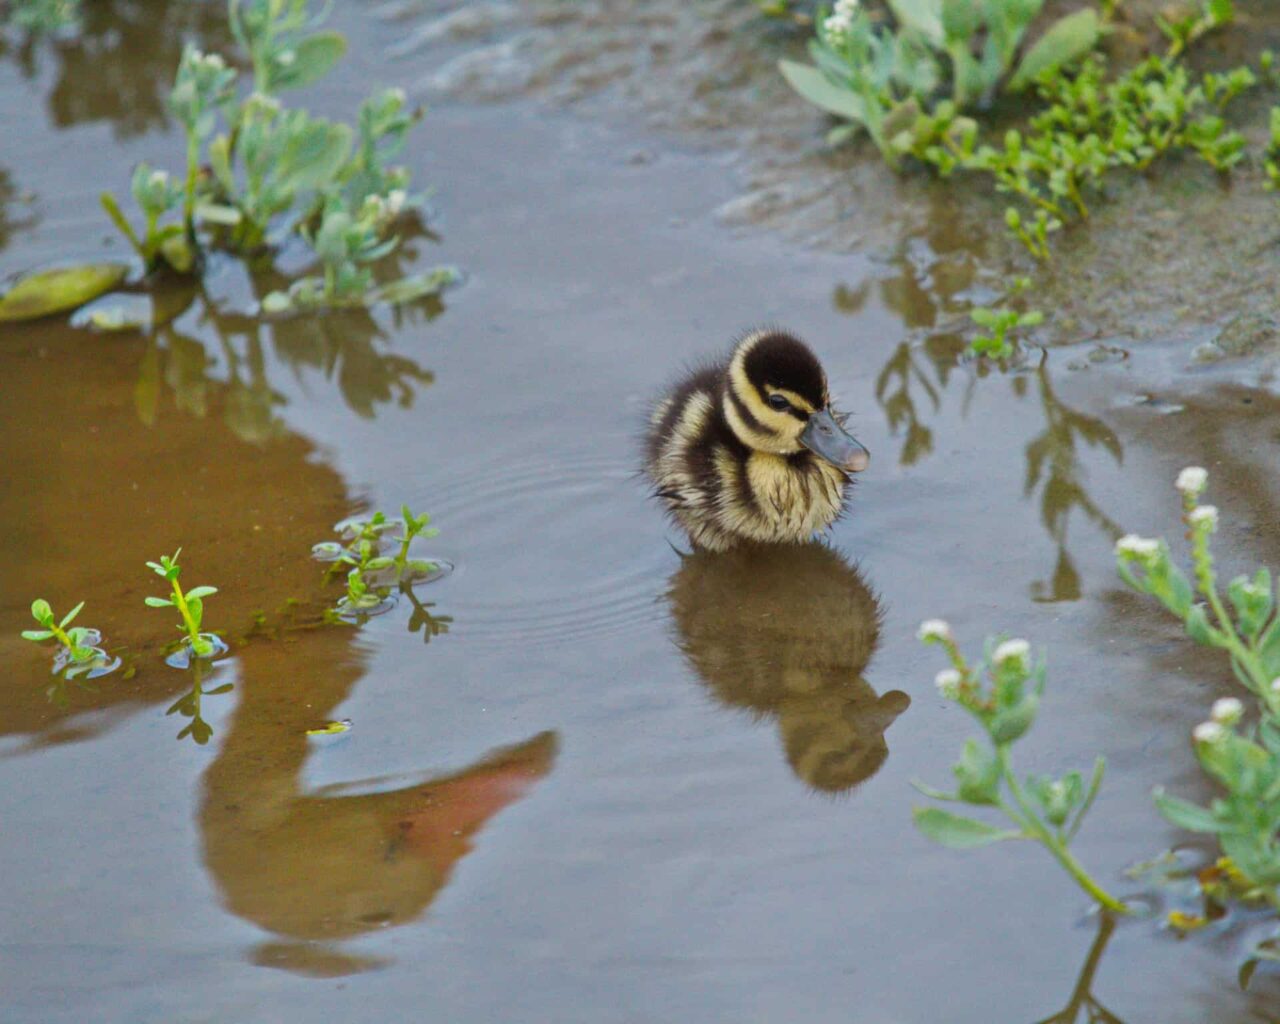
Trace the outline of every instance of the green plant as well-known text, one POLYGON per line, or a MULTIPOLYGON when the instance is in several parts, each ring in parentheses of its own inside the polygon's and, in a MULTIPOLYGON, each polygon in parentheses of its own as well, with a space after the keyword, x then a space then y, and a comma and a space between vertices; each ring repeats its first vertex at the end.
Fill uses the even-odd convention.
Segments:
POLYGON ((1180 472, 1175 485, 1182 496, 1183 519, 1191 545, 1192 571, 1190 578, 1175 564, 1167 541, 1129 534, 1116 543, 1117 570, 1131 588, 1153 597, 1182 622, 1188 635, 1198 643, 1225 651, 1237 680, 1254 696, 1262 720, 1255 726, 1241 727, 1245 707, 1233 697, 1216 701, 1211 718, 1197 726, 1193 734, 1196 756, 1202 768, 1225 792, 1206 809, 1157 791, 1156 802, 1167 818, 1179 827, 1216 836, 1224 854, 1254 892, 1280 911, 1280 617, 1271 572, 1263 566, 1252 576, 1238 575, 1226 586, 1225 601, 1218 582, 1209 540, 1220 522, 1218 508, 1200 503, 1209 477, 1202 467, 1188 467, 1180 472))
POLYGON ((1263 566, 1252 577, 1238 576, 1227 585, 1225 602, 1220 590, 1209 541, 1218 526, 1219 514, 1217 507, 1198 502, 1207 485, 1208 473, 1201 467, 1188 467, 1180 472, 1175 485, 1182 496, 1183 518, 1191 544, 1192 581, 1177 566, 1165 541, 1128 534, 1116 543, 1117 569, 1122 579, 1133 589, 1152 596, 1184 623, 1187 634, 1199 643, 1226 651, 1236 678, 1254 695, 1266 717, 1280 727, 1280 688, 1273 683, 1280 675, 1280 623, 1270 571, 1263 566))
POLYGON ((1100 190, 1108 172, 1121 169, 1140 171, 1174 150, 1190 150, 1219 172, 1228 170, 1243 158, 1245 140, 1239 132, 1228 129, 1221 114, 1230 102, 1258 82, 1255 73, 1245 66, 1223 73, 1207 73, 1195 81, 1186 67, 1172 57, 1152 57, 1108 82, 1104 60, 1097 56, 1086 59, 1076 73, 1041 76, 1036 87, 1046 108, 1030 119, 1028 130, 1008 129, 1000 147, 979 143, 977 129, 965 119, 945 120, 953 115, 947 110, 914 136, 913 154, 946 176, 960 169, 991 175, 997 190, 1017 197, 1027 209, 1009 208, 1005 215, 1007 227, 1041 261, 1049 257, 1047 237, 1065 223, 1090 216, 1086 193, 1100 190))
POLYGON ((952 113, 987 104, 999 89, 1016 91, 1086 55, 1096 45, 1103 24, 1093 8, 1084 8, 1055 22, 1025 51, 1021 48, 1025 34, 1043 6, 1043 0, 890 0, 891 24, 880 23, 855 0, 837 0, 834 9, 820 9, 810 50, 813 66, 785 60, 779 66, 790 85, 809 101, 849 123, 831 132, 830 141, 838 143, 865 131, 890 164, 897 167, 901 157, 917 147, 944 89, 949 92, 952 113))
POLYGON ((944 792, 916 783, 916 789, 932 799, 1000 810, 1015 828, 1002 828, 935 807, 915 808, 916 826, 931 839, 951 848, 966 849, 1014 839, 1029 839, 1041 844, 1084 891, 1108 911, 1124 913, 1127 905, 1103 890, 1069 850, 1101 786, 1106 762, 1099 756, 1087 784, 1080 772, 1071 772, 1059 779, 1034 775, 1020 781, 1012 769, 1011 748, 1030 729, 1038 711, 1046 674, 1044 659, 1033 663, 1029 644, 1023 639, 988 640, 983 661, 972 667, 960 652, 948 624, 934 619, 921 624, 919 635, 924 643, 942 645, 952 665, 937 675, 938 692, 974 716, 986 734, 987 745, 972 739, 967 741, 953 770, 957 783, 955 792, 944 792))
POLYGON ((370 265, 395 249, 399 239, 387 236, 387 225, 402 209, 405 194, 401 192, 386 199, 376 195, 366 197, 355 216, 350 212, 344 199, 338 194, 328 194, 317 227, 313 230, 304 229, 303 236, 315 251, 323 269, 322 276, 304 276, 294 281, 287 290, 268 293, 261 306, 265 312, 274 313, 330 307, 360 307, 382 301, 398 303, 436 294, 461 279, 455 268, 440 267, 425 273, 405 277, 386 285, 376 287, 370 265))
MULTIPOLYGON (((327 581, 340 566, 348 566, 346 593, 333 611, 340 619, 350 614, 366 615, 391 605, 395 586, 402 592, 412 594, 411 587, 438 570, 437 563, 409 558, 409 549, 415 537, 435 537, 439 531, 429 527, 430 517, 427 513, 414 515, 408 505, 402 505, 400 519, 393 519, 378 511, 367 518, 350 520, 337 526, 346 542, 324 542, 312 546, 313 557, 332 564, 325 574, 327 581), (383 545, 392 531, 398 531, 398 546, 393 554, 384 553, 383 545)), ((422 615, 424 624, 432 619, 415 599, 415 615, 422 615)), ((443 631, 432 627, 431 634, 443 631)))
MULTIPOLYGON (((1022 312, 1005 306, 996 308, 978 307, 970 308, 969 315, 974 324, 983 329, 984 333, 977 334, 967 347, 969 355, 984 356, 996 359, 1007 359, 1015 353, 1018 342, 1017 334, 1021 329, 1037 326, 1044 322, 1044 314, 1037 310, 1022 312)), ((1009 297, 1014 298, 1021 294, 1031 283, 1027 278, 1018 278, 1009 297)))
POLYGON ((166 171, 153 169, 144 162, 135 168, 131 181, 130 191, 145 220, 141 237, 136 233, 114 197, 105 191, 100 197, 101 203, 117 227, 129 241, 149 271, 165 264, 181 272, 192 268, 192 252, 184 234, 184 226, 179 222, 161 225, 161 219, 181 205, 184 193, 183 186, 175 182, 166 171))
POLYGON ((308 200, 330 186, 348 158, 351 145, 350 127, 314 117, 303 110, 286 110, 270 95, 254 93, 242 105, 234 131, 218 135, 209 146, 210 165, 220 191, 219 202, 203 206, 204 217, 233 228, 232 243, 244 252, 264 245, 271 220, 291 210, 303 196, 308 200), (243 173, 238 177, 233 163, 243 164, 243 173))
POLYGON ((428 574, 436 569, 435 563, 422 560, 408 558, 409 548, 414 538, 420 535, 427 539, 438 535, 438 529, 429 527, 430 516, 425 513, 415 517, 407 505, 402 505, 402 517, 403 531, 400 548, 394 557, 394 562, 398 578, 403 581, 409 578, 411 574, 428 574))
POLYGON ((1234 0, 1201 0, 1199 8, 1179 15, 1173 14, 1168 17, 1157 15, 1156 20, 1157 24, 1170 41, 1169 54, 1174 57, 1183 52, 1194 42, 1206 34, 1232 22, 1234 18, 1234 0))
POLYGON ((146 597, 144 603, 153 608, 171 607, 178 610, 182 620, 177 629, 186 633, 184 645, 195 658, 209 658, 214 656, 224 647, 216 635, 201 632, 203 613, 203 599, 217 592, 216 588, 208 586, 198 586, 184 592, 179 582, 180 568, 177 560, 181 552, 181 547, 171 556, 161 556, 160 562, 147 562, 148 567, 171 585, 171 597, 146 597))
POLYGON ((38 630, 23 630, 21 636, 36 643, 55 638, 71 663, 78 665, 89 665, 104 655, 96 645, 100 639, 98 631, 85 627, 68 627, 85 605, 83 601, 74 607, 61 621, 57 621, 48 602, 43 599, 38 599, 31 604, 31 615, 42 628, 38 630))
POLYGON ((1273 107, 1270 112, 1269 123, 1269 139, 1264 158, 1264 168, 1266 179, 1265 188, 1270 191, 1280 190, 1280 107, 1273 107))
POLYGON ((346 40, 339 32, 313 30, 325 21, 332 4, 331 0, 317 13, 310 12, 308 0, 229 0, 229 22, 236 40, 247 53, 252 64, 254 93, 271 95, 283 89, 302 87, 322 78, 346 52, 346 40))

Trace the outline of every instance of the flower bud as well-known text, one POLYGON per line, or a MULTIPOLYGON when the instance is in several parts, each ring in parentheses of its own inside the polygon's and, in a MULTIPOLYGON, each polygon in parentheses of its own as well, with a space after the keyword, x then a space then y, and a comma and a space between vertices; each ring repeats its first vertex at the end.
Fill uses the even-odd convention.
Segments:
POLYGON ((1244 710, 1242 703, 1238 699, 1229 697, 1216 700, 1212 707, 1211 714, 1212 722, 1228 727, 1236 724, 1242 718, 1244 710))
POLYGON ((1160 552, 1159 540, 1144 538, 1134 534, 1128 534, 1120 539, 1116 544, 1115 549, 1117 556, 1130 560, 1135 560, 1148 565, 1160 552))
POLYGON ((1215 744, 1226 738, 1228 731, 1225 726, 1215 721, 1208 721, 1198 724, 1193 731, 1193 738, 1197 743, 1210 744, 1215 744))
POLYGON ((1016 663, 1017 667, 1025 671, 1029 667, 1030 645, 1025 639, 1016 638, 1005 641, 998 645, 993 653, 992 659, 994 664, 1002 668, 1012 663, 1016 663))
POLYGON ((1194 529, 1206 529, 1210 532, 1215 532, 1218 524, 1218 509, 1210 504, 1193 508, 1188 515, 1188 521, 1194 529))
POLYGON ((1203 491, 1207 483, 1208 473, 1203 467, 1192 466, 1184 468, 1179 474, 1176 480, 1175 488, 1185 496, 1191 498, 1197 498, 1203 491))
POLYGON ((949 700, 956 700, 959 694, 962 677, 959 671, 953 668, 941 670, 935 677, 935 683, 940 695, 949 700))
POLYGON ((952 635, 950 626, 946 621, 938 619, 930 619, 922 622, 919 627, 917 635, 922 642, 944 641, 950 639, 952 635))

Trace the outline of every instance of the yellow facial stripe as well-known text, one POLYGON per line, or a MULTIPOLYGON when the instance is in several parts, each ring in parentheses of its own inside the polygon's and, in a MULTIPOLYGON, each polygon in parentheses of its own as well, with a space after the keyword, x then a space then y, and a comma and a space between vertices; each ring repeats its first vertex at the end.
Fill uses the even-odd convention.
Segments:
POLYGON ((796 393, 788 389, 777 387, 766 386, 767 394, 781 394, 792 406, 805 412, 811 414, 817 411, 811 403, 796 393))

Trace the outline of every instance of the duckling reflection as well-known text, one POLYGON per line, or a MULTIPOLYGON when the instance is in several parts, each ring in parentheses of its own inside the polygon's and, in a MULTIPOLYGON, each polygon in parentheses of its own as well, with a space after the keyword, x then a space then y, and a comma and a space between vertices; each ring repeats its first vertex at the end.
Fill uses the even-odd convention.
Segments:
POLYGON ((698 551, 687 557, 671 580, 667 595, 682 650, 711 693, 724 705, 748 709, 760 718, 776 718, 787 761, 798 778, 816 790, 834 793, 846 791, 875 774, 889 754, 884 732, 911 703, 907 694, 894 690, 879 696, 862 675, 879 641, 880 605, 858 572, 836 551, 818 542, 805 545, 749 546, 722 553, 698 551))

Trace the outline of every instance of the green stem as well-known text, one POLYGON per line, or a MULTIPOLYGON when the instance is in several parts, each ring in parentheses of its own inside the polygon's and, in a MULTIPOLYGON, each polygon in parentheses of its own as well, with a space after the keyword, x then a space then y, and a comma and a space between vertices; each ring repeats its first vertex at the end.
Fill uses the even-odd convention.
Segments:
POLYGON ((191 640, 194 644, 199 634, 199 630, 192 617, 188 608, 185 597, 176 577, 170 581, 175 597, 175 602, 185 623, 191 640))
POLYGON ((200 139, 194 130, 188 129, 187 136, 187 171, 184 194, 184 226, 187 238, 194 252, 196 241, 194 219, 195 195, 198 167, 200 139))
POLYGON ((1126 904, 1107 893, 1090 875, 1064 844, 1057 839, 1040 821, 1029 804, 1011 769, 1007 746, 997 746, 997 754, 1002 777, 1025 819, 1024 828, 1028 829, 1049 851, 1074 880, 1083 889, 1106 910, 1117 913, 1128 913, 1129 909, 1126 904))

